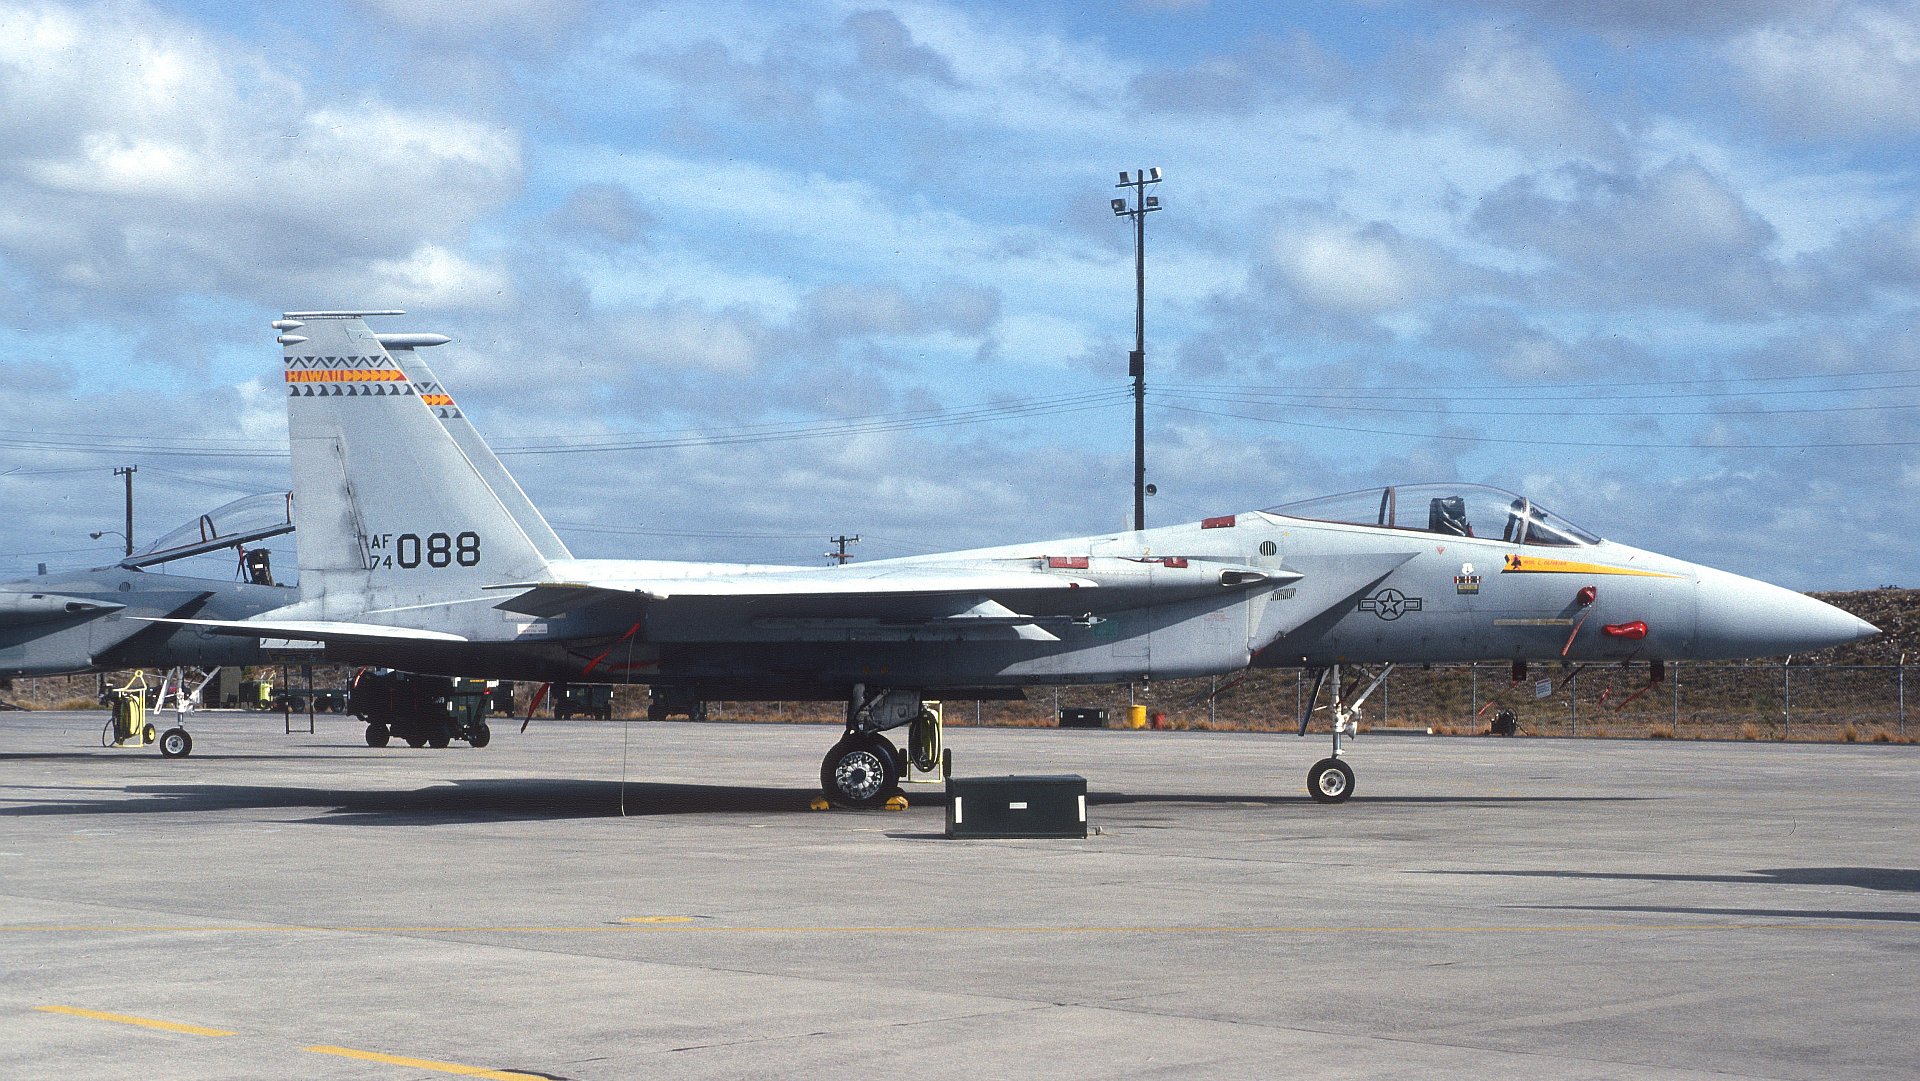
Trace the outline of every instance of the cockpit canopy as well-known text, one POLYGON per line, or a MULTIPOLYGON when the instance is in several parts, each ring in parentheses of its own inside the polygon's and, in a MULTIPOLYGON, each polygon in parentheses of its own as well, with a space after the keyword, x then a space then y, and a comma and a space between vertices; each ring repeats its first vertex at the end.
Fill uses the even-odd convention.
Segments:
POLYGON ((1599 543, 1600 538, 1561 518, 1523 496, 1487 486, 1466 484, 1417 484, 1370 489, 1300 501, 1269 509, 1268 513, 1304 519, 1382 527, 1534 545, 1573 546, 1599 543))
POLYGON ((227 548, 237 547, 293 532, 291 492, 272 492, 240 498, 200 516, 153 541, 120 564, 129 567, 151 566, 227 548))

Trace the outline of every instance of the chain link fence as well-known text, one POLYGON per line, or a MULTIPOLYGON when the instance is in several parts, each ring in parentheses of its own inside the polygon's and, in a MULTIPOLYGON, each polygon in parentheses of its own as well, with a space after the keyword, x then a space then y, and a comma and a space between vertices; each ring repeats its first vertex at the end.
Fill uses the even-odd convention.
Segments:
MULTIPOLYGON (((1522 681, 1514 681, 1511 666, 1488 664, 1395 668, 1362 707, 1363 727, 1432 729, 1453 734, 1485 731, 1499 711, 1512 711, 1522 732, 1540 735, 1644 735, 1698 738, 1801 739, 1905 739, 1920 732, 1908 732, 1907 665, 1796 665, 1788 663, 1694 663, 1667 664, 1664 681, 1651 684, 1647 669, 1533 667, 1522 681)), ((1134 686, 1126 703, 1143 702, 1171 727, 1269 729, 1296 725, 1313 687, 1305 672, 1255 673, 1235 686, 1228 679, 1134 686)), ((1348 700, 1368 684, 1378 670, 1343 669, 1348 700)), ((1062 689, 1060 693, 1080 706, 1087 695, 1062 689)), ((1316 711, 1313 728, 1325 729, 1327 710, 1316 711)), ((1319 706, 1331 702, 1331 687, 1322 690, 1319 706)), ((1093 687, 1070 690, 1107 696, 1093 687)))

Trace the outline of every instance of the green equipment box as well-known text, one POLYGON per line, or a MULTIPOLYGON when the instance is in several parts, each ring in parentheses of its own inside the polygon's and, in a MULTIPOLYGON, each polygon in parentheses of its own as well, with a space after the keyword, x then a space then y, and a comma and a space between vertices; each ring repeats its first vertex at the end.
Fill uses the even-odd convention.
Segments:
POLYGON ((945 835, 950 838, 1083 838, 1087 836, 1087 781, 1079 775, 1055 775, 1051 776, 1011 776, 987 778, 950 778, 947 783, 948 802, 945 835))

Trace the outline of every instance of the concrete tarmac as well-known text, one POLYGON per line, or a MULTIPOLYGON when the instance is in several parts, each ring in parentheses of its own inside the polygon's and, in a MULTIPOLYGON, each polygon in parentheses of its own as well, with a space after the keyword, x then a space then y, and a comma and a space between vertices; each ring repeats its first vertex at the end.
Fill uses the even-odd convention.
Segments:
POLYGON ((1322 807, 1305 796, 1304 775, 1327 741, 1263 734, 948 729, 957 776, 1077 772, 1089 778, 1095 835, 1084 840, 946 841, 940 789, 913 790, 907 812, 809 812, 820 757, 838 733, 820 726, 567 723, 501 724, 487 749, 369 749, 352 719, 321 718, 317 735, 284 735, 279 715, 198 714, 190 759, 98 745, 103 714, 0 714, 0 1077, 100 1078, 988 1078, 1910 1078, 1920 1074, 1920 747, 1378 737, 1349 744, 1358 790, 1349 804, 1322 807))

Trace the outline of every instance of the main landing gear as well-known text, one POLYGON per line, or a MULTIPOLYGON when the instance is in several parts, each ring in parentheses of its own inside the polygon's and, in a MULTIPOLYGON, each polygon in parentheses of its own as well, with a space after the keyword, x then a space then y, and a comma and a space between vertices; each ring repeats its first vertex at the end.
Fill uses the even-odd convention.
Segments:
POLYGON ((1338 665, 1314 669, 1314 684, 1299 721, 1299 734, 1305 736, 1323 686, 1332 680, 1332 755, 1315 763, 1308 773, 1307 784, 1309 793, 1319 803, 1341 803, 1351 796, 1355 787, 1354 771, 1342 759, 1341 735, 1357 735, 1357 723, 1364 700, 1385 682, 1393 667, 1390 662, 1350 701, 1346 700, 1349 688, 1343 688, 1338 665))
MULTIPOLYGON (((864 685, 855 685, 849 699, 845 734, 827 753, 821 765, 821 785, 826 798, 838 805, 861 809, 878 807, 896 793, 909 756, 881 732, 910 725, 910 749, 929 738, 925 733, 937 731, 931 724, 915 724, 933 718, 919 691, 890 689, 868 693, 864 685)), ((931 761, 939 752, 927 747, 924 757, 931 761)))

